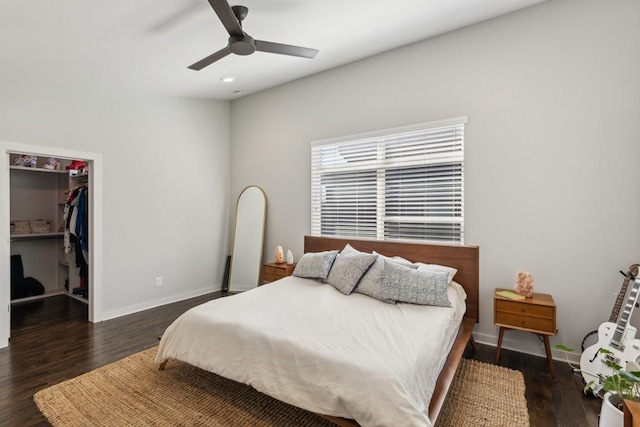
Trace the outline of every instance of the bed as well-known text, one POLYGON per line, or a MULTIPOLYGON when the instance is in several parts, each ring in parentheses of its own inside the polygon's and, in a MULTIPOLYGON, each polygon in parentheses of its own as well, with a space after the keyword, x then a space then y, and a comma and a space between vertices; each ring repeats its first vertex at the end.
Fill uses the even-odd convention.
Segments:
POLYGON ((163 367, 169 359, 174 358, 251 386, 262 392, 285 402, 319 414, 341 426, 431 425, 437 417, 460 359, 468 343, 474 344, 471 332, 478 318, 478 299, 479 249, 474 246, 446 246, 305 236, 305 254, 343 249, 347 243, 359 251, 401 257, 416 262, 445 265, 456 268, 455 283, 446 289, 452 308, 418 306, 411 304, 387 304, 362 294, 343 295, 331 286, 316 280, 289 277, 232 297, 214 300, 189 310, 168 327, 161 340, 156 361, 163 367))

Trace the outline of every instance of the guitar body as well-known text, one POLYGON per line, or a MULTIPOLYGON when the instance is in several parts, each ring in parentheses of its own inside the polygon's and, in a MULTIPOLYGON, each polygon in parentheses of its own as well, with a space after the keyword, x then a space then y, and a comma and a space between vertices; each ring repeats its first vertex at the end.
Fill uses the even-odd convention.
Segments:
POLYGON ((638 329, 628 324, 632 310, 636 306, 640 290, 640 280, 638 276, 640 269, 640 264, 634 264, 629 267, 628 273, 620 272, 625 278, 608 322, 601 323, 597 332, 597 343, 590 345, 585 349, 587 341, 591 343, 596 334, 592 331, 583 339, 582 346, 583 350, 580 361, 580 369, 584 380, 586 384, 594 383, 601 384, 604 377, 610 376, 614 372, 614 368, 610 367, 611 364, 620 366, 624 370, 637 370, 640 357, 640 340, 634 338, 638 329), (622 305, 630 280, 634 282, 625 305, 622 305), (622 313, 618 319, 619 308, 624 308, 622 313), (604 354, 599 349, 605 349, 610 353, 604 354))
POLYGON ((614 334, 618 325, 612 322, 603 322, 598 329, 598 342, 584 350, 581 356, 580 362, 580 366, 583 378, 587 384, 593 381, 599 382, 600 375, 607 376, 613 374, 613 369, 606 365, 606 361, 608 360, 621 366, 626 369, 628 362, 635 364, 640 357, 640 340, 635 338, 637 331, 635 327, 627 325, 623 336, 620 343, 623 350, 619 350, 611 345, 614 334), (609 355, 599 353, 600 347, 614 353, 609 355))
POLYGON ((597 343, 598 339, 598 332, 597 330, 589 332, 584 338, 581 344, 581 351, 584 352, 586 348, 587 348, 597 343))

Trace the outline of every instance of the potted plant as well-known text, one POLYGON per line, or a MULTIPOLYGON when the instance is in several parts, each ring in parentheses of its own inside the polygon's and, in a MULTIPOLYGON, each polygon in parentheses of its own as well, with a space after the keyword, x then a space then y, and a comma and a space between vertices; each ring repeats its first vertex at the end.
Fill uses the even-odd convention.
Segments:
POLYGON ((615 355, 610 351, 601 347, 598 352, 605 356, 607 366, 612 369, 612 373, 607 376, 603 376, 597 381, 591 381, 585 385, 584 393, 592 392, 595 396, 604 393, 602 406, 600 416, 599 427, 619 427, 623 425, 623 400, 629 400, 640 401, 640 370, 630 371, 623 370, 621 366, 614 361, 615 355))
MULTIPOLYGON (((599 375, 597 380, 591 381, 585 385, 583 393, 600 397, 603 399, 600 415, 599 427, 619 427, 623 426, 623 400, 629 400, 640 401, 640 367, 634 363, 627 364, 627 370, 623 370, 621 366, 615 362, 616 356, 614 353, 604 348, 599 348, 598 355, 603 355, 605 363, 612 371, 610 375, 599 375)), ((553 347, 564 352, 567 362, 574 372, 580 372, 580 368, 572 365, 569 361, 567 354, 575 350, 561 344, 555 344, 553 347)))

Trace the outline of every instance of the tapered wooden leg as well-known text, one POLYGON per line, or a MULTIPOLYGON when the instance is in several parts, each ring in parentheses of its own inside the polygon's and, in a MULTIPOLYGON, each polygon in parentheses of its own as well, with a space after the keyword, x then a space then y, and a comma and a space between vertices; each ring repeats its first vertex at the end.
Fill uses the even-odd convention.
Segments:
POLYGON ((555 375, 552 356, 551 357, 551 352, 548 335, 544 335, 543 337, 548 363, 550 371, 552 377, 555 377, 555 375))
POLYGON ((159 367, 159 370, 164 370, 168 361, 169 360, 166 360, 162 362, 161 363, 159 367))
POLYGON ((503 338, 503 336, 505 329, 504 327, 500 327, 499 333, 499 337, 498 342, 496 354, 496 364, 500 363, 499 362, 500 355, 501 351, 501 347, 503 338))
POLYGON ((474 351, 478 350, 477 349, 477 345, 476 343, 473 335, 471 335, 470 338, 469 343, 470 343, 473 350, 474 351))

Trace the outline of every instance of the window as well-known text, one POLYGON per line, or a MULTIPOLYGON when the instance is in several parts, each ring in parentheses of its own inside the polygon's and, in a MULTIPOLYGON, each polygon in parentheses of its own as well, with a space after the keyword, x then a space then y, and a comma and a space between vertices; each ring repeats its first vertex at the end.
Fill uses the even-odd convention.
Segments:
POLYGON ((313 235, 360 237, 382 240, 407 239, 460 243, 464 240, 463 178, 464 172, 464 126, 466 118, 385 131, 378 133, 311 143, 311 182, 312 190, 311 223, 313 235))

